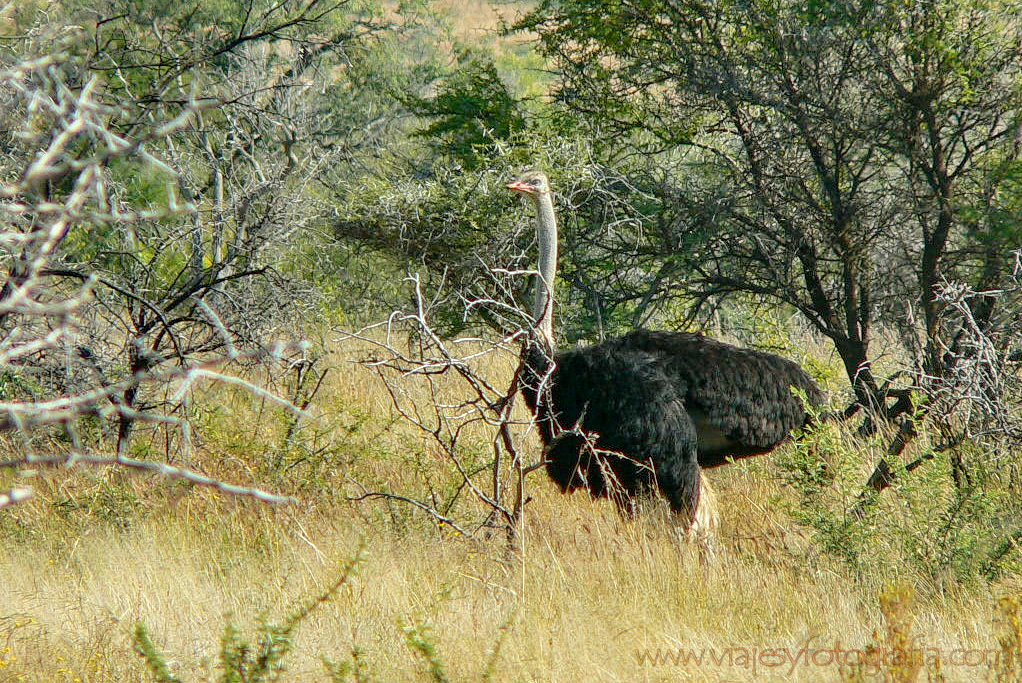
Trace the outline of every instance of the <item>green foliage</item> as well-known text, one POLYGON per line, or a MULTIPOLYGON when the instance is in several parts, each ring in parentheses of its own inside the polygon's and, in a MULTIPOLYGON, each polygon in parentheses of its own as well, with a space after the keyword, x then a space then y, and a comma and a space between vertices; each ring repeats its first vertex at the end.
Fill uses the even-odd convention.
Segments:
MULTIPOLYGON (((169 220, 134 225, 129 240, 122 226, 99 221, 72 228, 63 246, 71 261, 86 271, 96 268, 114 282, 124 273, 144 269, 144 282, 130 285, 153 299, 182 285, 183 273, 201 263, 208 267, 207 280, 215 279, 218 261, 228 255, 237 269, 256 268, 270 235, 252 241, 252 230, 267 232, 267 216, 283 194, 291 207, 308 207, 308 213, 322 209, 302 193, 312 191, 299 179, 268 194, 264 188, 246 197, 242 187, 274 182, 262 169, 287 167, 289 157, 311 165, 342 147, 349 161, 356 151, 371 156, 385 138, 390 143, 390 116, 381 116, 380 111, 399 113, 391 92, 407 90, 433 76, 436 54, 424 56, 409 46, 427 44, 415 3, 404 3, 401 28, 380 20, 381 6, 372 0, 327 4, 300 1, 226 0, 187 3, 128 0, 76 0, 62 5, 62 13, 85 28, 71 33, 65 42, 83 80, 91 73, 117 73, 117 78, 101 79, 101 98, 119 113, 109 118, 110 129, 131 139, 148 134, 145 122, 157 115, 172 117, 195 98, 201 98, 201 134, 181 130, 171 137, 169 150, 162 140, 151 140, 148 146, 170 165, 157 166, 138 159, 115 157, 106 165, 106 187, 121 210, 165 210, 170 206, 194 209, 201 217, 192 231, 182 229, 180 212, 169 220), (242 216, 225 215, 224 201, 240 207, 242 216), (226 174, 228 187, 217 189, 216 171, 226 174), (226 255, 216 246, 234 243, 241 247, 226 255), (246 215, 264 222, 245 226, 246 215), (309 86, 313 71, 318 84, 309 86)), ((311 258, 287 259, 288 273, 308 273, 311 258)), ((25 20, 48 21, 43 13, 25 20)), ((331 167, 343 172, 347 165, 334 162, 331 167)), ((301 224, 294 215, 288 217, 292 226, 301 224)), ((315 244, 301 244, 315 255, 315 244)))
POLYGON ((411 649, 421 656, 425 661, 429 678, 435 683, 450 683, 443 664, 439 657, 436 648, 435 639, 428 625, 420 623, 410 623, 403 627, 407 643, 411 649))
POLYGON ((780 478, 798 493, 798 500, 786 508, 797 522, 813 530, 815 542, 822 551, 838 558, 854 573, 861 575, 866 568, 862 557, 869 545, 869 525, 846 512, 852 492, 861 480, 861 467, 858 459, 838 432, 822 422, 808 427, 776 461, 780 478), (841 487, 836 490, 835 483, 841 487))
MULTIPOLYGON (((513 178, 507 169, 532 165, 565 171, 579 162, 571 160, 579 149, 569 141, 558 145, 532 154, 530 145, 520 144, 505 151, 475 172, 465 173, 458 162, 436 160, 431 177, 423 178, 411 171, 402 177, 358 177, 344 187, 343 218, 336 223, 336 234, 344 241, 357 242, 417 274, 420 289, 438 301, 433 321, 442 332, 450 334, 479 324, 479 320, 466 318, 463 297, 473 298, 492 294, 494 275, 490 268, 532 267, 524 252, 533 239, 532 219, 521 200, 504 187, 513 178)), ((485 324, 506 331, 522 326, 522 319, 504 320, 505 311, 484 306, 475 309, 485 324)), ((387 298, 394 308, 403 308, 409 300, 410 281, 387 298)), ((506 284, 521 295, 528 284, 524 278, 506 284)), ((505 293, 496 293, 500 301, 506 302, 505 293)), ((386 281, 379 284, 389 289, 394 284, 386 281)))
POLYGON ((357 647, 353 647, 350 654, 350 659, 339 662, 325 657, 323 662, 331 683, 347 683, 351 681, 355 683, 369 683, 373 680, 366 669, 364 662, 364 655, 361 649, 357 647))
POLYGON ((27 396, 40 396, 43 388, 38 380, 29 375, 17 373, 11 370, 0 371, 0 399, 5 401, 27 396))
POLYGON ((1019 560, 1003 547, 1017 534, 1017 517, 1022 511, 1010 483, 979 468, 970 469, 971 483, 963 488, 954 486, 950 475, 952 454, 928 451, 922 446, 904 461, 893 463, 895 484, 878 495, 864 484, 869 471, 863 467, 873 459, 863 454, 886 452, 885 438, 877 435, 868 441, 855 437, 829 422, 812 426, 774 462, 779 477, 799 495, 795 501, 776 500, 799 523, 812 530, 815 546, 841 561, 861 582, 877 585, 893 574, 908 577, 930 590, 939 590, 950 581, 973 586, 996 575, 991 563, 995 557, 1013 567, 1019 560), (912 461, 911 472, 904 468, 912 461))
POLYGON ((144 624, 138 623, 135 628, 134 635, 135 649, 138 655, 143 659, 153 678, 158 683, 179 683, 179 679, 172 675, 165 659, 153 642, 148 630, 144 624))
POLYGON ((278 625, 262 622, 259 628, 259 642, 254 648, 233 624, 227 625, 222 636, 220 652, 220 665, 223 670, 220 683, 243 683, 249 681, 275 680, 283 671, 282 660, 292 647, 291 630, 285 625, 278 625))
POLYGON ((407 95, 403 101, 413 113, 433 122, 426 127, 415 132, 415 136, 427 138, 439 145, 440 154, 449 155, 470 171, 475 170, 503 144, 509 143, 524 130, 526 123, 517 103, 499 76, 491 57, 479 52, 469 50, 458 55, 458 68, 438 85, 436 93, 430 97, 407 95))
POLYGON ((53 510, 73 528, 79 530, 96 521, 113 528, 125 530, 131 527, 139 517, 148 513, 149 509, 136 492, 127 487, 109 481, 99 483, 89 491, 62 498, 52 504, 53 510))

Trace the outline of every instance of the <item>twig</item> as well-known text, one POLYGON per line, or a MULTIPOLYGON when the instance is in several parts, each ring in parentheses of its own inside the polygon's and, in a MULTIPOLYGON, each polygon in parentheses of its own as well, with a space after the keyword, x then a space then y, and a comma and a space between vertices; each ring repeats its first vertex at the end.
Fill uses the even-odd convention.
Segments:
POLYGON ((412 498, 405 496, 384 492, 367 492, 359 496, 347 496, 346 500, 354 502, 376 498, 395 500, 409 504, 424 511, 438 521, 449 526, 466 538, 474 539, 473 535, 462 528, 452 519, 438 512, 434 507, 412 498))

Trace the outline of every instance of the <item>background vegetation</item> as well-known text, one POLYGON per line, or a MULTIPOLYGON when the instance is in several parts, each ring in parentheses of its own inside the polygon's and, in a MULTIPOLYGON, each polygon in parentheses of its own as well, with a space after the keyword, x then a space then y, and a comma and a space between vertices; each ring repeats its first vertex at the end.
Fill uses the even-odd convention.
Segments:
POLYGON ((0 443, 0 681, 385 680, 820 680, 1018 680, 1022 653, 1019 616, 1020 464, 1022 26, 1017 2, 704 2, 376 3, 371 0, 82 1, 7 4, 0 11, 0 443), (636 522, 618 519, 606 503, 558 495, 534 468, 541 454, 512 386, 533 255, 531 215, 504 187, 515 172, 535 165, 550 172, 563 225, 557 332, 563 344, 586 343, 639 326, 695 330, 780 353, 801 362, 831 395, 832 420, 774 454, 712 473, 725 520, 718 564, 702 567, 653 505, 636 522), (836 644, 874 658, 758 669, 733 663, 740 650, 829 648, 836 644), (905 643, 941 654, 922 662, 880 661, 905 643), (729 661, 678 662, 678 648, 729 653, 729 661), (986 653, 976 664, 954 666, 955 648, 986 653))

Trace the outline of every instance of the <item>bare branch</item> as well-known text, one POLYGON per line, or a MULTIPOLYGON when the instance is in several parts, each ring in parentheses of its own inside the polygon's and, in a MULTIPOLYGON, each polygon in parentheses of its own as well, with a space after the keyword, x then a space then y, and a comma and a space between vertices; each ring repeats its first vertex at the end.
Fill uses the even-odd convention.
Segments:
MULTIPOLYGON (((74 453, 69 455, 53 456, 26 455, 21 458, 0 461, 0 469, 8 469, 22 466, 31 467, 43 466, 72 468, 80 464, 94 466, 117 466, 156 474, 172 480, 179 479, 201 486, 212 487, 225 494, 241 497, 250 497, 263 502, 277 504, 290 504, 299 502, 296 498, 269 493, 257 488, 237 486, 202 474, 195 471, 158 462, 146 461, 120 456, 100 456, 74 453)), ((9 505, 25 499, 30 493, 30 489, 15 489, 8 495, 14 495, 21 491, 22 498, 10 501, 9 505)), ((0 497, 0 507, 4 506, 0 497)))
POLYGON ((12 506, 31 498, 33 494, 32 489, 25 487, 18 487, 5 492, 0 492, 0 509, 12 506))

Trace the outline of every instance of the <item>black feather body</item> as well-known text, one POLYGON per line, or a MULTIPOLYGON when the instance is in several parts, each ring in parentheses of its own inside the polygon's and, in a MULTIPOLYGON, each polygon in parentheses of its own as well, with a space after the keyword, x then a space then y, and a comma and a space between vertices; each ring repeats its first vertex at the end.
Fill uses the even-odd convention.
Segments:
POLYGON ((691 518, 699 501, 699 483, 695 429, 674 386, 656 355, 610 343, 562 352, 553 361, 536 345, 526 348, 522 382, 524 398, 535 415, 540 435, 546 448, 547 474, 565 492, 586 487, 592 496, 613 498, 624 509, 634 497, 659 489, 674 511, 691 518))
POLYGON ((789 387, 799 387, 816 406, 822 400, 817 386, 797 364, 772 354, 735 347, 695 334, 639 330, 595 345, 565 351, 552 358, 537 344, 529 344, 523 352, 522 391, 527 404, 534 413, 546 453, 548 476, 565 491, 586 487, 594 497, 608 496, 622 505, 643 492, 660 490, 675 512, 691 516, 699 503, 699 468, 770 451, 806 422, 807 414, 789 387))
POLYGON ((654 355, 659 359, 667 376, 671 378, 697 431, 700 467, 712 467, 725 463, 728 458, 738 459, 769 452, 789 438, 792 432, 805 426, 808 416, 801 400, 792 393, 792 386, 804 393, 812 407, 822 406, 822 395, 816 384, 798 364, 771 353, 738 347, 708 338, 700 334, 642 330, 603 343, 654 355))

